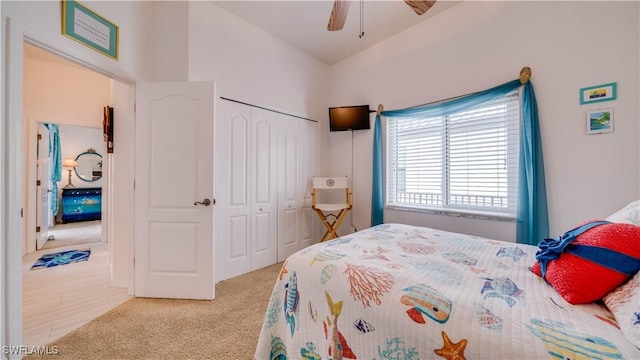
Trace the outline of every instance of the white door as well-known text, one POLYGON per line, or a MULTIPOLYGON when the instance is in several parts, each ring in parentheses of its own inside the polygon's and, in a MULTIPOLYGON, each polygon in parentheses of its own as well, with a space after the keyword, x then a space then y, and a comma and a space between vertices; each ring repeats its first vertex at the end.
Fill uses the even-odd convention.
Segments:
POLYGON ((37 234, 36 249, 38 250, 42 248, 48 239, 48 229, 52 221, 52 213, 50 205, 51 197, 50 163, 49 140, 49 131, 44 124, 39 122, 37 131, 38 137, 36 154, 37 158, 36 163, 37 183, 36 187, 37 191, 36 218, 36 227, 41 230, 37 234))
POLYGON ((251 219, 251 271, 277 263, 278 232, 277 225, 277 183, 278 179, 277 168, 277 135, 278 117, 276 113, 258 108, 251 108, 252 122, 251 150, 252 177, 253 181, 251 195, 252 200, 251 219))
POLYGON ((297 251, 301 248, 299 230, 299 194, 298 151, 299 129, 298 131, 299 119, 284 115, 280 117, 280 120, 278 148, 278 216, 278 261, 283 261, 290 255, 297 251))
POLYGON ((138 84, 136 91, 137 109, 135 132, 136 139, 135 152, 135 277, 134 294, 139 297, 150 297, 196 299, 214 299, 213 258, 213 152, 214 84, 210 82, 197 83, 156 83, 138 84))

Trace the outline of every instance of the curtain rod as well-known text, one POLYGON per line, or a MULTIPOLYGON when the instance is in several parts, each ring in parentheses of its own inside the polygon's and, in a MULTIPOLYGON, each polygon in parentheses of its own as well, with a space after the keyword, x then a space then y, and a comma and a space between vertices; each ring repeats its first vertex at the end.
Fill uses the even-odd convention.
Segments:
MULTIPOLYGON (((531 78, 531 67, 526 66, 521 69, 519 76, 519 80, 522 85, 526 84, 531 78)), ((480 91, 467 94, 448 98, 427 103, 410 107, 408 108, 413 108, 423 106, 434 104, 451 100, 476 94, 482 92, 480 91)), ((381 115, 381 112, 385 110, 382 104, 379 104, 377 110, 378 111, 370 111, 375 112, 379 115, 381 115)))
POLYGON ((233 102, 242 104, 261 109, 285 115, 294 117, 308 121, 315 122, 317 123, 319 121, 311 119, 295 115, 290 114, 283 112, 267 108, 252 104, 232 99, 223 97, 220 97, 221 99, 233 102))

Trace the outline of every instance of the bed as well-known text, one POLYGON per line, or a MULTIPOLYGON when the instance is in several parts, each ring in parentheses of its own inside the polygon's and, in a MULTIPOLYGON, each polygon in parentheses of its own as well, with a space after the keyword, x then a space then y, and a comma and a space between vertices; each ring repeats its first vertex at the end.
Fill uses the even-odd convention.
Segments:
MULTIPOLYGON (((493 240, 421 227, 398 224, 384 224, 327 242, 315 244, 292 255, 283 264, 274 286, 255 353, 255 359, 421 359, 436 358, 459 359, 532 359, 564 358, 609 359, 640 359, 640 351, 628 336, 640 331, 640 318, 628 319, 631 327, 626 331, 603 301, 572 306, 550 285, 530 271, 538 247, 493 240)), ((625 284, 624 301, 611 300, 610 305, 632 304, 631 316, 640 317, 640 274, 625 284)))

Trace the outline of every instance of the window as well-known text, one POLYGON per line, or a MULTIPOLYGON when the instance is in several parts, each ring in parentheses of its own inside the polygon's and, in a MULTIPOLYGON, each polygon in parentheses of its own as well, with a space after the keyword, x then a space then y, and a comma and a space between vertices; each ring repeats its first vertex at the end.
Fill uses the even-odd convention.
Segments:
POLYGON ((515 218, 518 184, 518 156, 519 96, 516 90, 498 99, 492 100, 470 110, 432 118, 387 118, 387 178, 387 206, 396 208, 419 209, 451 213, 466 213, 490 216, 515 218))

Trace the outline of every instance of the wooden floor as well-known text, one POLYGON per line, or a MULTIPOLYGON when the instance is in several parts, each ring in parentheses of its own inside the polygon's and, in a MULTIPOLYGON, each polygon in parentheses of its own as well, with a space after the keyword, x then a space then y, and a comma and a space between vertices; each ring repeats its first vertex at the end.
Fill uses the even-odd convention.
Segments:
POLYGON ((28 346, 45 345, 77 328, 129 299, 126 288, 110 287, 110 273, 108 244, 100 242, 38 251, 23 256, 23 344, 28 346), (88 261, 75 263, 49 268, 30 270, 34 262, 44 254, 91 247, 92 251, 88 261))

